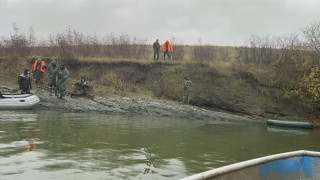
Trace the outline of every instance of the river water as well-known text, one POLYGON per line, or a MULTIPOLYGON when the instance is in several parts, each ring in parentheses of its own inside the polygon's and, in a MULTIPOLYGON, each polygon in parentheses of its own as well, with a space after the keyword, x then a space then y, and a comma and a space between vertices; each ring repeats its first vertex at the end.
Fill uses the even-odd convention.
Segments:
POLYGON ((267 155, 303 149, 307 150, 320 151, 320 145, 319 130, 290 129, 270 127, 260 123, 249 123, 235 124, 210 121, 204 121, 163 118, 157 118, 149 116, 113 116, 94 114, 41 111, 36 112, 28 111, 0 111, 0 179, 116 179, 178 179, 190 175, 222 166, 267 155))

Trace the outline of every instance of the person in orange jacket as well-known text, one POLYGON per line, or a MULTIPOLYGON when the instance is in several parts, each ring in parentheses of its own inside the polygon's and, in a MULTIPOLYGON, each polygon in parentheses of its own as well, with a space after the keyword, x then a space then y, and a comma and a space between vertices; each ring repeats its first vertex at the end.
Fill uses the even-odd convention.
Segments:
POLYGON ((167 39, 166 41, 162 46, 164 54, 164 61, 167 53, 168 58, 172 60, 172 53, 173 51, 172 46, 167 39))
POLYGON ((44 84, 44 74, 47 67, 45 61, 41 61, 43 60, 40 58, 38 58, 34 63, 31 69, 32 69, 32 72, 33 78, 36 84, 38 84, 38 82, 42 82, 40 83, 44 84))

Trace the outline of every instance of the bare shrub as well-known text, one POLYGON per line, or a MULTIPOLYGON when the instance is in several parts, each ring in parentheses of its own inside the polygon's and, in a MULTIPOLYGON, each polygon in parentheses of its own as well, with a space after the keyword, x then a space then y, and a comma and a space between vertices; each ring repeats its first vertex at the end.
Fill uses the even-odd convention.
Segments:
POLYGON ((193 49, 192 54, 192 58, 197 61, 201 64, 207 63, 213 61, 214 59, 214 47, 212 46, 206 45, 202 45, 202 41, 203 40, 199 39, 199 44, 198 46, 194 46, 193 49))
POLYGON ((175 60, 184 60, 184 52, 185 54, 183 47, 182 42, 178 43, 177 39, 174 37, 172 37, 170 41, 171 41, 172 48, 173 50, 172 59, 175 60))
POLYGON ((303 33, 306 40, 306 46, 307 48, 316 52, 319 54, 320 54, 320 22, 316 23, 314 23, 310 25, 310 26, 303 30, 303 33))
POLYGON ((34 32, 32 28, 30 28, 29 33, 27 36, 24 32, 20 32, 18 26, 14 22, 13 26, 14 34, 9 37, 11 38, 5 39, 4 37, 3 41, 3 45, 7 54, 12 55, 16 55, 21 57, 25 57, 30 54, 34 46, 36 41, 34 32))
POLYGON ((231 53, 228 49, 227 47, 220 49, 213 52, 217 52, 218 59, 224 60, 227 61, 231 60, 231 53))
POLYGON ((276 53, 276 48, 273 40, 268 36, 264 37, 266 38, 261 38, 257 36, 252 35, 248 44, 237 49, 238 53, 237 56, 238 60, 246 62, 249 62, 259 64, 257 65, 263 64, 267 65, 272 63, 272 62, 275 58, 276 53))

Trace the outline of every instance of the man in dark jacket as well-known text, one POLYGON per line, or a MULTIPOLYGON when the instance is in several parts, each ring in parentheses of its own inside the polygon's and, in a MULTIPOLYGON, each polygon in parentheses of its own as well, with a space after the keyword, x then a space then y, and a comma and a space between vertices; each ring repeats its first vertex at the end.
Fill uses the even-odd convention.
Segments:
POLYGON ((156 42, 153 43, 154 55, 154 61, 159 59, 159 55, 160 47, 159 41, 160 40, 156 39, 156 42), (156 57, 157 55, 157 59, 156 57))
POLYGON ((31 83, 30 77, 29 74, 29 69, 25 69, 23 74, 20 75, 18 79, 19 87, 20 91, 21 89, 21 94, 30 94, 30 89, 32 88, 31 83))

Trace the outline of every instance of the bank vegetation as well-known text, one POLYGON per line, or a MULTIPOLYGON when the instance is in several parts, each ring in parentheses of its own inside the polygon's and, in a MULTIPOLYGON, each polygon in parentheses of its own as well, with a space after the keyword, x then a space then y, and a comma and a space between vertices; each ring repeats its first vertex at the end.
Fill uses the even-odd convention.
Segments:
POLYGON ((71 73, 69 84, 77 80, 81 75, 87 76, 93 85, 93 93, 100 95, 111 93, 123 95, 135 95, 169 99, 176 101, 180 101, 182 97, 183 85, 183 76, 190 76, 193 83, 191 104, 211 108, 222 109, 239 113, 259 115, 269 115, 280 116, 286 112, 296 112, 310 120, 318 119, 320 99, 320 22, 309 25, 296 34, 277 36, 266 35, 262 37, 253 35, 242 46, 234 47, 225 47, 203 44, 201 39, 197 45, 190 46, 178 41, 173 37, 170 39, 174 50, 172 61, 163 61, 160 52, 160 62, 154 62, 152 45, 148 44, 146 39, 141 39, 124 34, 118 35, 109 33, 100 38, 96 34, 88 35, 69 28, 63 32, 50 35, 45 38, 38 38, 31 27, 27 32, 21 31, 15 23, 12 35, 8 37, 2 36, 0 40, 0 53, 1 81, 10 81, 15 82, 17 77, 26 67, 30 67, 32 63, 37 57, 41 57, 49 63, 50 59, 54 58, 61 64, 65 64, 71 73))

